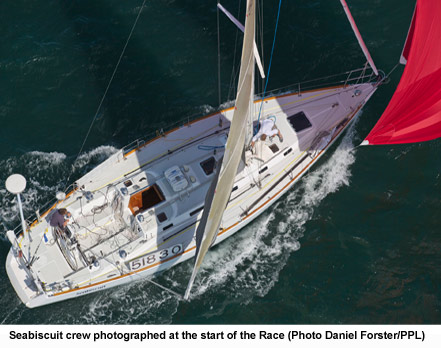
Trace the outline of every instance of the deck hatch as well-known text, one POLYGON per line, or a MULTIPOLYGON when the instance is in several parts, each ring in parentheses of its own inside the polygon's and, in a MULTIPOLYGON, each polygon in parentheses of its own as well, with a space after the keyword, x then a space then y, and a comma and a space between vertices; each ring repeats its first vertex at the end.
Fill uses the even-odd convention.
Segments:
POLYGON ((165 200, 165 199, 158 185, 154 184, 154 185, 148 187, 144 190, 136 193, 131 196, 129 203, 129 209, 132 211, 133 215, 136 215, 155 206, 156 205, 165 200))
POLYGON ((158 214, 157 217, 159 222, 161 223, 167 220, 167 217, 165 213, 163 212, 162 212, 158 214))
POLYGON ((204 172, 207 176, 213 173, 213 170, 214 172, 216 162, 214 157, 211 157, 201 162, 200 164, 204 172))
POLYGON ((273 153, 275 153, 279 151, 279 147, 275 144, 271 144, 270 146, 269 144, 269 147, 273 153))
POLYGON ((287 118, 291 125, 293 129, 297 132, 299 132, 305 129, 312 127, 312 125, 307 117, 303 111, 300 112, 295 114, 288 117, 287 118))

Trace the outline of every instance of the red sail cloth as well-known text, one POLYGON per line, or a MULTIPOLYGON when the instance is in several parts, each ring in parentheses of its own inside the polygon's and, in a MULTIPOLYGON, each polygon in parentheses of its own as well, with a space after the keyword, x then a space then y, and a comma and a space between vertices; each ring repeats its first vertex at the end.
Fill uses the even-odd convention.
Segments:
POLYGON ((441 0, 418 0, 408 38, 405 47, 405 52, 407 63, 400 82, 388 106, 378 122, 366 138, 370 145, 409 143, 432 140, 441 137, 441 6, 441 0))

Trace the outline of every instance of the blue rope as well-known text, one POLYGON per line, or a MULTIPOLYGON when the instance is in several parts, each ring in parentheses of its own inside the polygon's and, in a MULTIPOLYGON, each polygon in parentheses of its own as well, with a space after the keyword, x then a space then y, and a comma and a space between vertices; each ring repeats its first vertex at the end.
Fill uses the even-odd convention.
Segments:
POLYGON ((259 122, 260 122, 260 118, 264 99, 267 88, 269 78, 270 74, 274 50, 276 38, 278 25, 280 14, 282 0, 280 0, 279 3, 278 11, 275 29, 275 32, 273 40, 272 49, 269 63, 268 72, 266 78, 266 80, 260 108, 259 113, 257 125, 254 131, 254 135, 257 134, 259 122))

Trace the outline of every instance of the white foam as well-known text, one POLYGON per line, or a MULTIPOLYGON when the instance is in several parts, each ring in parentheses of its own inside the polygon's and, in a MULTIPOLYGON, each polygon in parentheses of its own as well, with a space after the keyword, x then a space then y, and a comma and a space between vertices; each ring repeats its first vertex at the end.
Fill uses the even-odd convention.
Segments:
MULTIPOLYGON (((64 153, 54 152, 31 151, 18 157, 11 157, 5 160, 0 161, 0 167, 2 170, 2 175, 1 179, 4 180, 11 174, 16 173, 20 173, 26 177, 27 181, 27 186, 25 190, 22 194, 24 212, 26 217, 33 215, 34 211, 42 207, 49 201, 55 198, 55 192, 65 189, 65 184, 64 180, 70 175, 71 168, 64 153)), ((19 224, 19 217, 15 197, 7 192, 5 188, 1 186, 0 191, 0 222, 6 230, 12 228, 19 224)), ((76 165, 76 170, 93 162, 95 164, 104 160, 118 150, 112 146, 100 146, 90 151, 81 155, 76 165)))
POLYGON ((38 160, 51 163, 52 165, 56 165, 60 164, 66 159, 66 155, 63 153, 55 152, 51 152, 47 153, 47 152, 36 151, 32 151, 26 154, 30 156, 34 157, 38 160))
POLYGON ((213 113, 215 110, 211 105, 205 104, 206 105, 202 105, 198 108, 200 109, 200 113, 204 115, 205 114, 213 113))
POLYGON ((93 160, 93 161, 102 162, 113 154, 118 151, 118 149, 112 146, 106 145, 102 145, 86 153, 81 154, 78 158, 74 165, 75 168, 80 168, 88 164, 93 160))
POLYGON ((235 104, 235 100, 230 100, 228 101, 227 101, 223 103, 219 106, 220 111, 221 110, 233 107, 235 104))
POLYGON ((178 306, 178 302, 177 298, 153 286, 146 282, 137 282, 94 295, 92 301, 85 307, 87 311, 78 319, 73 318, 81 323, 94 324, 105 324, 110 322, 114 324, 127 324, 139 322, 146 323, 167 324, 171 322, 173 316, 176 312, 178 306))

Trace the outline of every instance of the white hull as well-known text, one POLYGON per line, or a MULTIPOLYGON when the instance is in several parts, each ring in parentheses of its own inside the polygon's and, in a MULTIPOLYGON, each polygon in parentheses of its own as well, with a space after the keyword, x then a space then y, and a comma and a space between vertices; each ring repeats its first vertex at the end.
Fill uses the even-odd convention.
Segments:
MULTIPOLYGON (((32 274, 19 264, 21 259, 15 257, 18 252, 11 249, 6 264, 8 274, 19 297, 29 307, 36 307, 107 289, 156 274, 193 257, 195 253, 194 232, 202 212, 205 194, 213 176, 210 172, 210 158, 217 160, 221 157, 233 109, 228 109, 196 121, 161 136, 129 152, 121 150, 76 182, 79 188, 44 214, 41 221, 33 224, 30 231, 32 241, 21 238, 21 247, 26 257, 30 247, 31 255, 38 251, 31 268, 32 274), (70 226, 88 260, 95 256, 96 265, 87 265, 75 254, 76 271, 70 267, 57 244, 51 239, 48 244, 42 243, 43 233, 52 238, 47 220, 56 207, 68 207, 77 223, 70 226), (149 191, 156 203, 150 207, 140 206, 141 193, 149 191), (36 277, 43 283, 44 291, 38 291, 35 285, 36 277)), ((254 220, 295 184, 308 169, 322 156, 348 125, 375 91, 377 85, 365 84, 337 87, 269 98, 265 100, 262 118, 275 115, 276 124, 285 139, 281 143, 277 137, 265 144, 257 142, 255 153, 246 152, 247 164, 241 167, 215 243, 218 244, 254 220), (303 115, 309 122, 309 126, 304 122, 303 115), (293 127, 304 127, 299 132, 293 127)), ((255 103, 257 113, 260 104, 255 103)))

